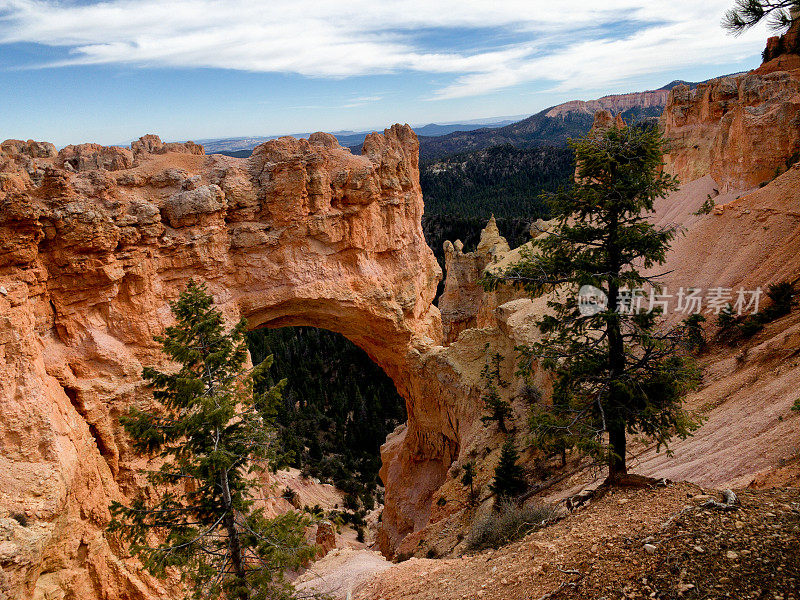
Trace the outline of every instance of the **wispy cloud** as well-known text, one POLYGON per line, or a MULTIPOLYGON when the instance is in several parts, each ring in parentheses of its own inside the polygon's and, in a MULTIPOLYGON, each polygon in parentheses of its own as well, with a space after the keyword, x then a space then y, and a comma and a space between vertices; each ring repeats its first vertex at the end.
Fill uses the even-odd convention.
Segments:
MULTIPOLYGON (((719 18, 733 0, 672 0, 609 0, 605 2, 521 0, 489 2, 482 0, 321 0, 110 0, 92 5, 50 0, 0 0, 0 44, 27 42, 65 49, 65 57, 43 66, 114 64, 149 67, 210 68, 293 74, 318 78, 338 78, 409 71, 453 76, 452 82, 433 93, 435 99, 458 98, 494 91, 541 79, 562 90, 610 85, 645 72, 673 70, 688 65, 732 62, 732 55, 752 55, 763 45, 763 30, 737 38, 727 37, 719 26, 719 18), (471 51, 462 43, 457 52, 428 35, 424 45, 414 33, 420 29, 474 35, 478 50, 471 51), (513 32, 513 44, 492 46, 484 33, 490 28, 513 32), (613 26, 623 20, 637 26, 627 30, 613 26)), ((355 98, 344 106, 354 107, 380 98, 355 98)))
POLYGON ((363 96, 355 98, 351 101, 341 106, 344 108, 352 108, 359 107, 382 100, 384 98, 381 96, 363 96))
POLYGON ((364 106, 371 103, 378 102, 383 99, 383 96, 359 96, 347 101, 343 103, 319 104, 306 104, 285 106, 285 108, 292 109, 299 109, 303 110, 312 109, 335 109, 354 108, 364 106))

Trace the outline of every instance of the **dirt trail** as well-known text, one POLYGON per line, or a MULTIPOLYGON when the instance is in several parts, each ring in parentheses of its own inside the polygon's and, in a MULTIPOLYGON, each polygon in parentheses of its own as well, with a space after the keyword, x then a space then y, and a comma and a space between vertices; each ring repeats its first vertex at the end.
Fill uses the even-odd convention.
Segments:
POLYGON ((353 590, 392 566, 380 553, 368 550, 340 549, 335 549, 313 565, 310 569, 294 582, 298 597, 306 597, 318 594, 338 599, 346 599, 353 590))

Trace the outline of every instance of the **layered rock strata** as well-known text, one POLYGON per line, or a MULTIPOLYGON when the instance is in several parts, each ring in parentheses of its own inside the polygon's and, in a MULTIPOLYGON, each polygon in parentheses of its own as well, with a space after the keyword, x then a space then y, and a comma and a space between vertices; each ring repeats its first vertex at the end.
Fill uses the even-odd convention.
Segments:
POLYGON ((663 108, 667 102, 669 91, 665 89, 605 96, 595 100, 588 101, 576 100, 567 102, 554 107, 545 114, 549 117, 562 117, 572 113, 582 113, 590 115, 600 110, 607 110, 616 114, 632 108, 663 108))

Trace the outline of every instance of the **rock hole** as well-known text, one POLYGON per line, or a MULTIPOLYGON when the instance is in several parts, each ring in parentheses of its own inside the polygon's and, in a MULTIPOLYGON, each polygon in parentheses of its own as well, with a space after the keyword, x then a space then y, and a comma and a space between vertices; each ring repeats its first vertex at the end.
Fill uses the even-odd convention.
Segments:
POLYGON ((275 329, 258 329, 247 334, 253 363, 257 364, 272 353, 274 360, 268 384, 274 384, 286 377, 287 383, 276 421, 279 452, 278 468, 299 468, 302 474, 334 485, 344 493, 344 508, 356 515, 376 509, 383 501, 383 489, 378 474, 381 465, 380 448, 390 433, 407 419, 405 401, 398 393, 391 379, 369 357, 366 352, 340 334, 313 327, 283 327, 275 329))

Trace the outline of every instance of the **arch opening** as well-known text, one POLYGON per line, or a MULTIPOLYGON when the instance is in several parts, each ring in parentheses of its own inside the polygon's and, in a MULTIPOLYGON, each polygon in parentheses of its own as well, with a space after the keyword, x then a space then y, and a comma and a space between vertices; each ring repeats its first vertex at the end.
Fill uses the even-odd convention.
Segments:
POLYGON ((314 478, 333 485, 343 493, 343 509, 362 515, 383 503, 383 487, 378 475, 381 465, 380 448, 388 434, 407 419, 405 401, 398 392, 392 380, 361 348, 341 334, 314 326, 270 326, 251 330, 248 334, 248 342, 253 362, 257 363, 272 354, 274 361, 265 384, 273 385, 286 378, 282 401, 275 419, 277 456, 274 465, 277 469, 296 468, 304 478, 314 478))

